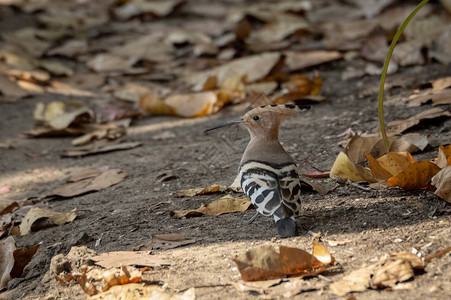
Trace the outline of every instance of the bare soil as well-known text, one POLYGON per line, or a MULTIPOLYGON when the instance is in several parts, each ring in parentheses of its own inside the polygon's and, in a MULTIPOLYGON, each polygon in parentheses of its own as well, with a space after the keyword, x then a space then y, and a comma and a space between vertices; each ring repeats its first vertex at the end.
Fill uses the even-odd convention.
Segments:
MULTIPOLYGON (((1 103, 0 133, 2 141, 14 138, 14 148, 1 150, 1 182, 12 183, 13 191, 7 196, 11 199, 21 199, 46 193, 65 180, 64 174, 73 168, 106 166, 123 169, 128 175, 125 181, 110 188, 81 196, 48 203, 49 208, 58 211, 69 211, 76 208, 79 215, 75 221, 62 226, 50 227, 16 239, 19 247, 28 247, 38 243, 42 244, 21 278, 13 280, 10 289, 0 295, 4 299, 80 299, 85 297, 79 286, 60 287, 55 280, 42 281, 43 275, 48 271, 51 258, 58 254, 67 254, 73 245, 85 245, 99 253, 117 250, 127 250, 146 241, 154 234, 181 233, 196 240, 195 244, 177 249, 159 251, 158 255, 172 260, 175 265, 153 269, 144 278, 163 281, 173 290, 183 290, 197 285, 196 296, 201 299, 256 298, 260 296, 238 291, 229 284, 239 280, 240 276, 232 260, 237 255, 252 247, 270 243, 311 249, 311 238, 307 231, 321 232, 327 240, 339 241, 348 240, 344 245, 328 247, 342 268, 326 276, 333 281, 389 252, 416 249, 426 256, 448 247, 451 241, 450 205, 426 191, 407 192, 396 188, 367 191, 327 180, 317 182, 335 188, 324 197, 314 193, 304 192, 303 213, 299 219, 300 237, 279 240, 274 222, 265 222, 263 216, 251 225, 240 225, 241 220, 250 218, 254 211, 210 217, 175 219, 168 216, 171 210, 198 208, 202 204, 217 199, 218 195, 178 198, 174 194, 181 189, 231 183, 236 175, 240 157, 248 140, 246 130, 234 128, 206 135, 201 132, 213 124, 237 117, 243 113, 244 106, 229 107, 215 116, 195 119, 181 119, 170 117, 141 117, 133 122, 129 139, 143 142, 143 146, 135 149, 73 159, 61 158, 59 153, 68 147, 70 138, 26 139, 20 133, 33 127, 32 110, 37 101, 53 101, 55 96, 45 95, 10 104, 1 103), (176 174, 177 179, 159 184, 155 178, 163 172, 176 174), (151 138, 164 131, 174 132, 177 138, 156 141, 151 138), (25 154, 48 151, 47 156, 31 158, 25 154)), ((324 138, 338 134, 350 127, 361 130, 369 130, 377 126, 376 103, 377 77, 365 77, 352 82, 340 81, 339 76, 344 63, 334 63, 319 68, 324 80, 323 94, 328 99, 301 116, 288 119, 281 128, 280 139, 299 165, 300 171, 329 170, 340 149, 337 145, 338 138, 324 138)), ((383 291, 368 291, 355 297, 363 299, 444 299, 451 289, 451 257, 447 255, 427 263, 425 274, 415 277, 415 290, 383 291)), ((409 68, 389 78, 389 96, 405 93, 414 86, 427 80, 450 74, 449 68, 432 64, 427 66, 409 68)), ((420 157, 431 158, 436 155, 437 146, 450 141, 451 120, 415 127, 416 132, 429 134, 431 145, 420 157)), ((407 109, 400 106, 392 106, 387 109, 387 120, 405 117, 424 108, 407 109)), ((327 289, 300 294, 298 298, 334 298, 327 289)), ((312 283, 323 279, 311 278, 312 283)), ((58 100, 68 101, 59 95, 58 100)))
MULTIPOLYGON (((181 291, 194 287, 197 299, 256 299, 264 296, 253 293, 238 291, 232 284, 241 280, 232 258, 253 247, 266 244, 278 244, 310 250, 312 237, 308 232, 321 232, 326 246, 340 265, 322 277, 308 278, 312 284, 329 280, 335 282, 353 270, 373 262, 386 253, 417 250, 425 257, 451 246, 451 205, 427 191, 406 191, 396 188, 366 191, 351 185, 336 182, 331 179, 314 179, 318 183, 331 189, 325 197, 309 191, 304 191, 302 216, 298 220, 300 236, 280 240, 274 222, 266 222, 262 216, 250 225, 243 225, 240 221, 249 219, 255 211, 210 217, 176 219, 169 216, 171 210, 194 209, 223 195, 210 195, 182 198, 176 196, 178 190, 215 184, 229 185, 235 178, 241 156, 248 141, 248 133, 242 128, 231 128, 204 135, 202 131, 215 124, 241 116, 247 110, 245 105, 230 106, 213 116, 191 119, 171 117, 142 116, 135 118, 128 132, 127 140, 143 142, 142 146, 134 149, 78 158, 61 158, 62 150, 70 148, 71 138, 26 138, 22 133, 34 127, 33 110, 37 102, 72 101, 70 96, 44 94, 9 103, 0 101, 0 143, 10 143, 12 148, 0 148, 0 186, 9 185, 13 188, 9 194, 0 194, 0 200, 18 200, 45 194, 65 182, 67 173, 74 168, 107 166, 124 170, 129 175, 123 182, 104 190, 66 199, 51 200, 47 208, 57 211, 77 210, 78 217, 72 222, 61 226, 50 226, 22 237, 16 237, 17 246, 25 248, 42 243, 21 277, 11 281, 8 289, 0 293, 0 299, 85 299, 86 295, 76 283, 64 288, 47 275, 52 257, 59 254, 66 255, 73 246, 85 246, 99 253, 129 249, 145 242, 154 234, 181 233, 197 242, 191 245, 169 250, 156 250, 155 254, 172 261, 174 265, 155 268, 145 274, 143 279, 162 281, 170 291, 181 291), (156 178, 163 173, 173 173, 177 178, 161 183, 156 178), (167 130, 177 137, 162 140, 154 138, 167 130), (343 245, 331 246, 326 241, 346 241, 343 245), (46 153, 42 157, 29 154, 46 153)), ((304 114, 286 120, 280 130, 280 140, 298 164, 300 171, 329 170, 341 149, 338 135, 349 128, 369 132, 377 128, 377 96, 379 76, 370 76, 344 81, 340 75, 353 61, 338 61, 317 67, 323 80, 321 95, 327 98, 304 114)), ((446 299, 451 292, 451 256, 447 254, 426 264, 425 273, 415 277, 412 290, 378 291, 371 290, 355 295, 356 299, 446 299)), ((408 117, 425 109, 421 107, 408 108, 391 100, 408 95, 421 84, 430 80, 451 75, 451 67, 433 63, 405 68, 387 78, 386 100, 391 103, 385 109, 386 121, 408 117)), ((451 142, 451 119, 423 123, 410 131, 429 135, 430 146, 421 153, 413 156, 418 159, 436 158, 438 146, 451 142)), ((297 294, 294 299, 337 299, 327 288, 297 294)), ((0 25, 17 27, 23 22, 18 25, 5 22, 0 25)), ((312 75, 314 69, 308 69, 305 74, 312 75)), ((451 106, 440 106, 450 111, 451 106)))

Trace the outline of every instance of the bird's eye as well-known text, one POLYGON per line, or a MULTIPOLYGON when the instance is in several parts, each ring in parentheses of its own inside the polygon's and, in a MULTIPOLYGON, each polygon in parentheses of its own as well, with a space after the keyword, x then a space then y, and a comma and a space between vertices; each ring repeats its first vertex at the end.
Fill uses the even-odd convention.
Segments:
POLYGON ((254 121, 258 121, 260 119, 259 116, 254 116, 253 119, 254 121))

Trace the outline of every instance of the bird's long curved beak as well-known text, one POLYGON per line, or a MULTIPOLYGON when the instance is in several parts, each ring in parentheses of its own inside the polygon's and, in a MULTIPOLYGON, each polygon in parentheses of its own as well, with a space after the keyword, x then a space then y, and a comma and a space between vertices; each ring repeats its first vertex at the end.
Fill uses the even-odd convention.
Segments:
POLYGON ((219 124, 205 130, 204 133, 220 128, 236 124, 242 123, 245 121, 241 118, 239 119, 234 120, 219 124))

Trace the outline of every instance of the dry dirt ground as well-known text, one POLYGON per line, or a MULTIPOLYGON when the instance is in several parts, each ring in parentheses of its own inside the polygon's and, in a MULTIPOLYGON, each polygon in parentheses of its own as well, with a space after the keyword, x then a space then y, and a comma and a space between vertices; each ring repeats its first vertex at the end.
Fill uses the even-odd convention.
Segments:
MULTIPOLYGON (((124 170, 129 175, 122 183, 102 191, 68 199, 49 202, 49 208, 58 211, 69 211, 76 208, 79 215, 75 221, 61 226, 51 227, 17 239, 18 247, 25 247, 42 243, 22 278, 13 280, 11 289, 0 295, 3 299, 76 299, 85 297, 79 286, 61 287, 54 280, 42 282, 43 275, 48 271, 51 258, 59 253, 66 254, 74 245, 85 245, 98 253, 129 249, 148 240, 153 234, 180 233, 196 240, 195 244, 177 249, 157 252, 160 256, 171 259, 174 263, 171 267, 156 268, 147 274, 146 278, 163 281, 172 289, 180 291, 197 285, 196 294, 200 299, 251 298, 259 296, 238 291, 229 284, 241 279, 231 258, 252 247, 270 243, 310 249, 312 240, 307 231, 320 232, 328 239, 337 241, 348 240, 346 244, 329 248, 343 269, 326 276, 333 281, 386 253, 415 248, 426 256, 451 245, 450 205, 428 192, 408 192, 395 188, 367 192, 348 185, 339 185, 324 197, 314 193, 304 193, 303 212, 298 221, 301 227, 299 238, 278 239, 275 225, 261 217, 252 225, 240 225, 240 221, 251 217, 253 211, 218 216, 175 220, 168 215, 171 210, 197 208, 202 204, 219 198, 215 195, 179 198, 174 195, 180 189, 205 186, 215 183, 228 185, 236 174, 239 160, 248 139, 245 129, 231 129, 204 135, 203 130, 216 123, 237 117, 243 112, 243 107, 231 107, 214 116, 195 119, 180 119, 169 117, 141 117, 133 123, 130 139, 143 142, 143 146, 131 150, 75 159, 60 158, 60 152, 68 145, 69 139, 26 139, 20 133, 34 126, 31 116, 35 102, 53 100, 49 94, 10 104, 1 103, 0 132, 2 139, 17 138, 14 149, 1 149, 1 181, 11 183, 14 188, 9 198, 19 199, 44 193, 63 182, 64 174, 73 168, 88 166, 97 167, 107 166, 124 170), (152 136, 168 130, 176 134, 176 138, 160 141, 153 140, 152 136), (164 172, 176 174, 178 178, 161 184, 155 178, 164 172), (48 150, 48 156, 34 158, 28 157, 25 153, 39 153, 48 150)), ((348 83, 338 80, 344 63, 335 63, 319 68, 324 80, 324 94, 328 99, 301 116, 288 119, 281 128, 281 141, 297 162, 301 171, 313 171, 313 167, 324 170, 330 169, 340 148, 336 143, 338 138, 327 139, 323 137, 337 135, 350 127, 368 130, 376 126, 376 94, 378 77, 366 77, 348 83)), ((387 291, 369 291, 355 296, 359 299, 444 299, 451 289, 451 258, 448 254, 427 264, 425 274, 416 277, 413 290, 387 291)), ((450 73, 448 68, 436 64, 406 69, 389 79, 391 87, 390 94, 405 93, 412 85, 450 73)), ((432 146, 420 156, 424 158, 433 158, 439 145, 450 141, 451 120, 416 127, 415 131, 429 134, 432 146)), ((387 119, 400 118, 416 110, 393 107, 387 111, 387 119)), ((299 298, 332 298, 327 289, 299 294, 299 298)), ((322 180, 323 184, 336 185, 331 180, 322 180)), ((311 278, 312 283, 323 279, 311 278)))
MULTIPOLYGON (((314 180, 333 189, 323 197, 316 193, 304 192, 302 216, 298 220, 300 235, 294 238, 279 239, 274 222, 265 222, 261 216, 252 224, 243 226, 240 222, 251 217, 255 211, 187 219, 170 218, 171 210, 194 209, 221 196, 213 195, 180 198, 175 195, 181 189, 219 184, 228 185, 235 179, 240 158, 248 140, 245 129, 231 128, 206 135, 201 132, 214 124, 241 116, 246 109, 244 105, 231 106, 212 116, 192 119, 146 116, 134 119, 127 140, 143 142, 142 146, 134 149, 78 158, 61 158, 61 150, 69 148, 71 138, 25 138, 21 133, 34 127, 33 110, 36 102, 71 101, 70 97, 43 94, 11 103, 0 102, 0 141, 15 140, 11 149, 0 148, 0 185, 12 185, 12 191, 1 198, 16 200, 45 194, 65 181, 67 172, 75 168, 107 166, 124 170, 129 175, 123 182, 104 190, 67 199, 50 201, 47 208, 58 211, 77 209, 78 218, 62 226, 51 226, 16 239, 19 248, 42 243, 21 278, 12 281, 8 290, 1 292, 0 299, 84 299, 86 295, 77 284, 62 288, 54 279, 46 277, 52 257, 58 254, 67 254, 73 246, 85 246, 99 253, 129 249, 145 242, 154 234, 181 233, 197 241, 192 245, 169 250, 158 250, 154 253, 173 262, 171 266, 155 268, 145 274, 144 279, 162 281, 170 291, 182 291, 194 286, 197 299, 257 299, 263 295, 239 291, 231 284, 241 280, 232 258, 253 247, 268 244, 279 244, 310 250, 312 237, 307 232, 321 232, 326 246, 341 266, 323 276, 306 279, 312 283, 334 282, 356 269, 373 262, 386 253, 417 250, 425 257, 451 245, 451 206, 429 192, 419 191, 409 192, 396 188, 366 191, 347 184, 336 183, 329 179, 314 180), (174 173, 177 178, 161 183, 155 179, 162 173, 174 173), (176 137, 162 140, 152 138, 166 131, 174 133, 176 137), (348 242, 334 247, 327 245, 327 240, 348 242), (45 152, 45 156, 31 157, 26 154, 45 152)), ((322 95, 327 99, 302 115, 287 119, 281 128, 280 140, 298 164, 300 171, 329 170, 342 148, 336 144, 341 139, 336 136, 350 127, 356 130, 370 131, 377 127, 377 94, 379 78, 371 75, 342 82, 341 74, 351 62, 339 61, 316 67, 323 79, 322 95)), ((354 295, 358 299, 445 299, 451 292, 451 258, 449 254, 427 263, 425 273, 415 277, 412 290, 381 291, 370 290, 354 295)), ((409 94, 418 85, 432 79, 451 75, 451 67, 432 63, 427 65, 405 68, 388 77, 386 98, 409 94)), ((430 159, 436 156, 438 146, 451 142, 451 119, 426 123, 410 131, 429 134, 430 146, 415 158, 430 159)), ((386 106, 386 120, 409 117, 425 107, 386 106)), ((294 299, 338 299, 326 288, 299 294, 294 299)))

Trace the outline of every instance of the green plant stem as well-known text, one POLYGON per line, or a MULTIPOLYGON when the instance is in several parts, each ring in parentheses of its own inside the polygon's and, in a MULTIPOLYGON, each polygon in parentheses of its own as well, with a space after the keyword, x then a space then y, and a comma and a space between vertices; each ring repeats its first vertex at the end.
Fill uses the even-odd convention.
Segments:
POLYGON ((401 25, 393 39, 389 48, 384 64, 381 76, 379 92, 378 97, 378 113, 380 125, 381 132, 384 143, 387 153, 389 152, 389 147, 388 140, 385 128, 383 112, 383 96, 386 76, 390 60, 395 46, 398 40, 403 32, 405 28, 411 20, 416 14, 429 0, 423 0, 409 15, 404 21, 401 25))

